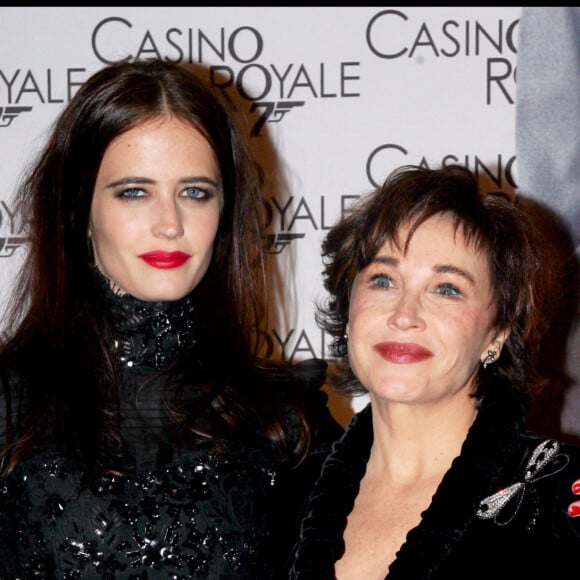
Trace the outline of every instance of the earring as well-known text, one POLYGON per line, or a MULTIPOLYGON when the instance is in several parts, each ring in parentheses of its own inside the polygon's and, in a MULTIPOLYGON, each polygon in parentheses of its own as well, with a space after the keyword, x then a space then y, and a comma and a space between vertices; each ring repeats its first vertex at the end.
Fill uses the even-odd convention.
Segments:
POLYGON ((483 362, 483 368, 486 369, 488 364, 490 364, 495 360, 497 353, 496 351, 488 350, 487 355, 483 362))

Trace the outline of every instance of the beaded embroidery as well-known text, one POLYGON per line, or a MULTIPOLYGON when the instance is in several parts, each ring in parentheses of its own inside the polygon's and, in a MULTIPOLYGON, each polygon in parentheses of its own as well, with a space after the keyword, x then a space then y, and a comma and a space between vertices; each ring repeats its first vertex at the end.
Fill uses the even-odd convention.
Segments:
MULTIPOLYGON (((89 476, 75 463, 51 451, 23 461, 9 478, 0 482, 0 578, 57 578, 67 579, 188 580, 195 578, 233 578, 247 580, 275 578, 278 564, 272 530, 279 467, 268 445, 248 443, 232 447, 227 456, 194 447, 172 452, 168 458, 159 450, 165 445, 165 420, 156 399, 159 385, 152 381, 140 394, 139 405, 128 405, 124 412, 125 432, 129 450, 138 457, 138 471, 130 477, 89 476)), ((131 296, 114 294, 105 278, 97 275, 103 299, 112 314, 119 362, 132 370, 121 385, 125 403, 134 397, 135 387, 171 363, 177 356, 195 346, 192 296, 170 303, 140 301, 131 296)))
POLYGON ((150 302, 142 301, 128 294, 120 295, 111 290, 109 283, 99 271, 95 269, 95 276, 114 321, 116 337, 114 347, 122 364, 129 368, 148 368, 158 370, 163 369, 183 351, 195 345, 194 330, 194 312, 193 297, 189 295, 177 301, 161 302, 150 302))

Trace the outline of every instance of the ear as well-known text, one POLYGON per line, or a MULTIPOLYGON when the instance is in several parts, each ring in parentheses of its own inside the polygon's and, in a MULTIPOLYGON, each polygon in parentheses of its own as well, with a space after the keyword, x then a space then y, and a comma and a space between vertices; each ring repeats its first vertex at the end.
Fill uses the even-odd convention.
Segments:
POLYGON ((348 343, 349 333, 349 324, 347 321, 347 324, 345 326, 345 332, 343 336, 343 337, 348 343))
POLYGON ((510 329, 503 329, 498 331, 490 343, 489 342, 480 356, 480 362, 490 364, 499 359, 503 346, 511 333, 510 329))

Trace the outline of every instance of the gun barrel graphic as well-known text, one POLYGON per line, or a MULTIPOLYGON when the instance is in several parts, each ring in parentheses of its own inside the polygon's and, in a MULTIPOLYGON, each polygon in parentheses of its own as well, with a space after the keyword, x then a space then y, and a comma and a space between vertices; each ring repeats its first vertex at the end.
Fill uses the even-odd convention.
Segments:
POLYGON ((277 102, 271 101, 259 101, 253 103, 251 107, 251 113, 258 109, 264 109, 258 120, 254 125, 251 131, 251 136, 257 136, 266 122, 280 122, 286 113, 287 113, 295 107, 299 107, 304 105, 306 101, 281 101, 277 102))
POLYGON ((32 106, 7 106, 5 107, 0 107, 0 127, 6 127, 10 125, 15 118, 19 115, 24 112, 28 112, 32 110, 32 106))
POLYGON ((304 233, 299 233, 295 234, 291 233, 279 233, 277 234, 268 234, 264 236, 266 241, 266 252, 273 254, 278 254, 282 252, 293 240, 302 238, 306 237, 304 233))
POLYGON ((285 115, 287 113, 295 107, 299 107, 304 105, 306 103, 303 101, 279 101, 276 105, 272 114, 272 117, 267 122, 280 122, 285 115))
POLYGON ((28 238, 24 237, 0 237, 0 257, 8 257, 12 256, 18 247, 22 246, 28 242, 28 238))

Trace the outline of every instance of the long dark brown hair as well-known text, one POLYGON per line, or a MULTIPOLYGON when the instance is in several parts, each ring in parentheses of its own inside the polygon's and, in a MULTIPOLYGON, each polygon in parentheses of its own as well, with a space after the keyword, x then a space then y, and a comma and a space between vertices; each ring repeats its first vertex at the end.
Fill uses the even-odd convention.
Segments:
POLYGON ((54 123, 45 146, 25 176, 17 194, 18 209, 29 230, 29 250, 16 282, 7 322, 8 339, 2 350, 3 356, 18 372, 22 398, 17 435, 7 428, 5 448, 10 450, 10 462, 5 459, 4 468, 8 471, 52 429, 62 433, 61 444, 72 446, 68 451, 89 465, 112 467, 119 443, 116 378, 110 347, 111 330, 97 303, 87 234, 94 186, 101 161, 111 141, 126 131, 160 117, 174 116, 188 123, 203 134, 212 147, 219 165, 224 199, 212 260, 207 273, 196 290, 196 323, 202 330, 200 353, 205 359, 201 369, 188 370, 188 360, 180 360, 179 376, 184 380, 202 380, 208 383, 207 401, 232 429, 261 429, 279 445, 288 445, 273 406, 267 411, 253 406, 266 398, 256 395, 247 399, 232 386, 249 368, 252 374, 267 324, 265 257, 262 238, 266 217, 257 174, 246 143, 226 101, 195 74, 180 65, 155 60, 116 63, 97 72, 84 83, 54 123))

